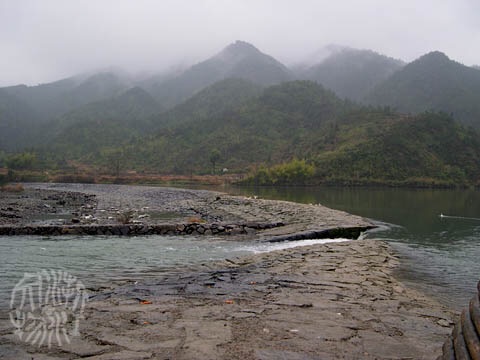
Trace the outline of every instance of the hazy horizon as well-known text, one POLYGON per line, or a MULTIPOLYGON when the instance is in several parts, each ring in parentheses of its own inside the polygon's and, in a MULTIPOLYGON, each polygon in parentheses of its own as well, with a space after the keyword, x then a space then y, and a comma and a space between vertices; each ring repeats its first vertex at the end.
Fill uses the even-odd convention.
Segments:
POLYGON ((471 0, 455 1, 441 1, 425 0, 420 4, 413 0, 387 4, 380 0, 367 0, 360 4, 344 0, 333 3, 325 1, 301 0, 294 3, 286 0, 247 0, 242 2, 229 0, 174 1, 170 0, 156 1, 149 0, 131 1, 105 0, 101 2, 48 0, 40 2, 32 0, 0 0, 0 43, 2 53, 0 86, 22 84, 33 85, 50 82, 78 74, 114 67, 133 73, 144 72, 160 72, 172 67, 192 65, 215 54, 237 39, 248 42, 287 65, 304 61, 330 43, 361 49, 369 49, 391 57, 409 62, 431 51, 442 51, 452 59, 469 66, 480 63, 480 48, 474 44, 480 43, 480 3, 471 0))

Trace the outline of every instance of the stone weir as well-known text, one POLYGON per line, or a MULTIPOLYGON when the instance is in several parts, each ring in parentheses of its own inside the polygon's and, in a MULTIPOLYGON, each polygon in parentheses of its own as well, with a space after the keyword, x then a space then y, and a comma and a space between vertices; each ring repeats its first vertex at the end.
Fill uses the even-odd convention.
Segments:
MULTIPOLYGON (((170 224, 109 224, 99 225, 95 224, 91 225, 52 225, 0 226, 0 236, 33 235, 48 236, 71 235, 95 235, 100 236, 104 235, 127 236, 154 235, 256 235, 263 230, 278 228, 286 225, 282 222, 255 223, 249 222, 243 223, 192 223, 170 224)), ((354 239, 358 238, 361 232, 371 229, 371 226, 357 226, 351 227, 328 229, 320 231, 312 231, 280 236, 276 236, 263 240, 269 242, 290 241, 319 238, 345 238, 354 239)))

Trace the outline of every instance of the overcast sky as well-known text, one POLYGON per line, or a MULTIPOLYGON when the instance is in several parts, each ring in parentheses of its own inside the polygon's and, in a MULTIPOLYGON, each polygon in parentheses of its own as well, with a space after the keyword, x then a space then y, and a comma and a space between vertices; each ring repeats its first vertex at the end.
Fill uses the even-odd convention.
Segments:
POLYGON ((129 71, 158 70, 180 63, 188 64, 202 60, 214 54, 233 41, 242 40, 250 42, 262 51, 287 64, 298 62, 328 44, 334 43, 359 48, 368 48, 393 57, 410 61, 432 50, 441 50, 451 58, 467 65, 480 64, 480 0, 217 0, 0 0, 0 86, 22 83, 33 84, 51 81, 79 73, 112 66, 124 68, 129 71))

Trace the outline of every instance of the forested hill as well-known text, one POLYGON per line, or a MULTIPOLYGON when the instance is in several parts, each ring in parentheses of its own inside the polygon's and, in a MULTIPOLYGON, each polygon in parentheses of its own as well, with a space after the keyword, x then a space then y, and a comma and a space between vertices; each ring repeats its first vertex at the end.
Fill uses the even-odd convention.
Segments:
POLYGON ((141 169, 150 169, 158 172, 173 173, 209 172, 211 167, 211 154, 219 152, 219 164, 233 171, 244 171, 254 164, 279 162, 284 159, 302 155, 312 143, 318 140, 316 136, 346 108, 341 100, 332 93, 323 89, 320 85, 310 82, 297 81, 269 87, 258 97, 241 104, 226 109, 212 116, 199 117, 191 116, 192 120, 161 131, 138 143, 132 145, 126 149, 126 166, 141 169))
POLYGON ((423 113, 416 116, 393 115, 390 121, 377 123, 368 121, 363 125, 346 124, 341 128, 337 148, 333 151, 321 153, 315 159, 316 170, 315 178, 326 182, 341 183, 409 185, 415 186, 480 184, 480 136, 478 132, 461 126, 445 113, 423 113))
POLYGON ((67 158, 80 158, 86 154, 94 152, 109 146, 120 146, 125 143, 143 135, 153 128, 152 117, 163 110, 154 99, 143 89, 135 87, 118 96, 105 100, 88 104, 67 113, 59 118, 47 123, 45 127, 49 131, 39 132, 43 137, 44 151, 55 153, 67 158))
POLYGON ((340 99, 332 92, 315 83, 307 81, 295 81, 267 88, 259 95, 215 112, 196 110, 195 104, 207 104, 211 92, 200 93, 204 99, 197 99, 181 111, 183 119, 178 125, 170 123, 151 135, 118 147, 113 146, 85 154, 77 160, 107 169, 112 162, 112 154, 121 154, 121 169, 170 174, 206 174, 226 168, 235 173, 259 170, 250 182, 264 184, 315 184, 319 183, 358 184, 429 185, 445 186, 475 184, 480 180, 480 139, 479 134, 456 123, 448 115, 439 113, 426 113, 416 116, 409 116, 393 113, 389 109, 362 107, 340 99))
POLYGON ((377 53, 370 50, 361 50, 349 48, 340 48, 334 50, 329 56, 318 63, 299 72, 298 76, 301 78, 318 82, 327 88, 332 90, 341 97, 359 101, 363 99, 375 86, 383 82, 393 74, 404 66, 403 62, 377 53))
POLYGON ((30 106, 16 97, 1 89, 0 90, 0 150, 14 151, 18 151, 22 150, 24 144, 34 144, 34 132, 40 130, 37 124, 37 120, 39 116, 30 106))
POLYGON ((248 100, 255 98, 261 95, 263 91, 263 87, 250 81, 238 78, 229 78, 219 81, 203 89, 187 100, 168 111, 155 116, 152 120, 153 128, 175 127, 188 122, 193 122, 197 120, 217 115, 229 109, 244 103, 248 100))
POLYGON ((125 122, 129 123, 133 127, 142 127, 141 121, 154 115, 159 113, 163 110, 159 104, 153 99, 153 97, 144 90, 138 87, 134 87, 117 96, 113 97, 109 99, 95 102, 84 105, 64 114, 59 118, 47 124, 53 131, 77 125, 84 122, 93 121, 99 123, 105 120, 108 120, 120 123, 125 122))
POLYGON ((45 135, 45 144, 44 151, 55 153, 64 158, 84 159, 89 156, 96 159, 101 152, 114 153, 120 153, 122 147, 136 139, 143 143, 143 137, 162 128, 176 128, 185 123, 207 118, 220 113, 231 107, 242 103, 251 98, 258 96, 262 91, 261 87, 245 80, 237 79, 226 79, 207 87, 191 98, 167 112, 162 111, 160 105, 145 91, 137 87, 129 90, 120 96, 107 100, 86 105, 68 113, 48 124, 49 131, 45 135))
POLYGON ((451 60, 444 54, 440 52, 432 52, 407 65, 377 87, 365 98, 365 102, 377 105, 391 106, 401 112, 417 113, 430 110, 443 111, 450 114, 457 120, 465 124, 480 128, 480 71, 471 67, 466 66, 451 60))

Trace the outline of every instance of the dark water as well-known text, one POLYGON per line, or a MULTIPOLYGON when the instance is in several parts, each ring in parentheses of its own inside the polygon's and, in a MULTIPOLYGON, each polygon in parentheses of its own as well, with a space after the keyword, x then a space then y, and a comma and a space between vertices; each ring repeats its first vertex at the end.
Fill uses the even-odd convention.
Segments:
POLYGON ((451 307, 458 309, 466 305, 471 297, 476 291, 476 285, 480 277, 480 191, 470 190, 395 189, 385 188, 333 188, 329 187, 303 188, 245 188, 229 187, 222 190, 235 194, 254 195, 264 198, 285 200, 306 203, 319 203, 323 205, 373 219, 383 224, 379 230, 369 233, 366 237, 383 239, 389 241, 400 256, 402 264, 397 275, 403 280, 434 296, 451 307), (440 214, 458 217, 439 217, 440 214))

